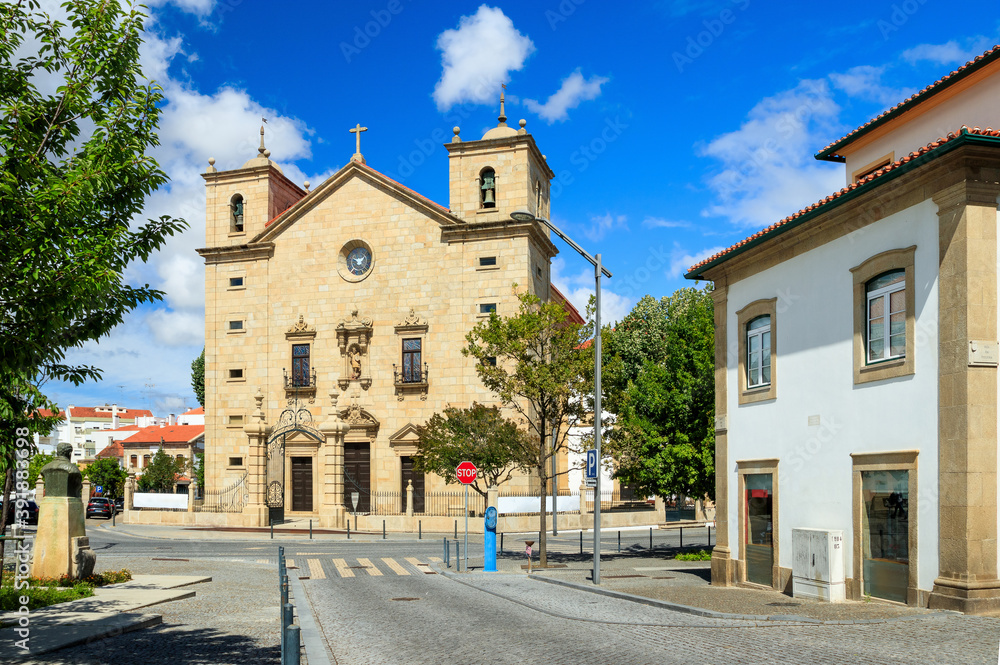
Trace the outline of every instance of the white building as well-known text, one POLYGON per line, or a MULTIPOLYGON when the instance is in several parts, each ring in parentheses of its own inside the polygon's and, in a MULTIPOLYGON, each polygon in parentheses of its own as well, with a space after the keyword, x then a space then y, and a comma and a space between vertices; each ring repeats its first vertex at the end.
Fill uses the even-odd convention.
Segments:
POLYGON ((716 340, 716 444, 718 544, 712 556, 713 585, 758 584, 789 591, 793 569, 791 531, 798 527, 842 530, 848 599, 869 595, 916 605, 980 613, 1000 610, 997 495, 998 303, 997 235, 1000 156, 1000 125, 1000 50, 999 46, 928 87, 821 151, 816 158, 845 163, 847 187, 691 268, 688 278, 714 281, 716 340))

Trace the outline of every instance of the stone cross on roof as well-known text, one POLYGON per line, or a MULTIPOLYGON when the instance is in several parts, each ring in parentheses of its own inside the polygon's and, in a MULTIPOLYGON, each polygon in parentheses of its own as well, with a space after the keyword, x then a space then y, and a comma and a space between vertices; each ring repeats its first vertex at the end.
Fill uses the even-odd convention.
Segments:
POLYGON ((367 126, 363 128, 360 124, 356 124, 356 127, 349 130, 351 133, 355 133, 356 137, 356 152, 352 157, 352 161, 357 161, 363 164, 366 163, 360 151, 360 133, 368 130, 367 126))

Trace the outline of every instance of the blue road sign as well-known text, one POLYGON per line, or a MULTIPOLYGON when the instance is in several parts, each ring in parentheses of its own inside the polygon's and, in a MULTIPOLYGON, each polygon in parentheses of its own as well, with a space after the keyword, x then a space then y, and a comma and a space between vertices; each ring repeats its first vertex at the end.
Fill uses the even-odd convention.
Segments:
POLYGON ((96 486, 96 491, 98 494, 103 493, 103 486, 96 486))
POLYGON ((596 479, 598 472, 597 450, 586 450, 586 478, 591 478, 596 479))

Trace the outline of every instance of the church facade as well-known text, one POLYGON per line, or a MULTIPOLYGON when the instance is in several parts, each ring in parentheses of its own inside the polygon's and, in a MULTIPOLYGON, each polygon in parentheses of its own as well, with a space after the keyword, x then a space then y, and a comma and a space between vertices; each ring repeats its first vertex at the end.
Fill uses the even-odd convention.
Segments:
POLYGON ((206 262, 205 490, 245 487, 244 523, 262 525, 277 517, 311 517, 324 526, 341 527, 350 512, 365 512, 389 493, 406 502, 408 485, 418 491, 444 488, 443 479, 413 473, 418 427, 445 407, 496 402, 477 377, 474 361, 462 355, 466 332, 493 312, 506 317, 519 308, 513 285, 546 299, 562 297, 549 285, 550 261, 557 251, 543 226, 511 220, 510 212, 521 209, 548 219, 551 170, 528 131, 507 126, 502 103, 499 124, 477 140, 463 141, 457 127, 449 149, 450 207, 440 206, 368 166, 360 151, 360 126, 355 128, 359 146, 349 163, 313 190, 291 183, 264 147, 262 127, 259 155, 236 170, 216 170, 213 159, 206 174, 206 247, 197 251, 206 262))

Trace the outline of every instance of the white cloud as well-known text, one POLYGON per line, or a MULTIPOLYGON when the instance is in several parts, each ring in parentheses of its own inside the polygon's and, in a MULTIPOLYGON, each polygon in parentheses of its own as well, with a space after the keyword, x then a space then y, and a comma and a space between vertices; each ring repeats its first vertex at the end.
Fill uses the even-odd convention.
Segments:
POLYGON ((994 39, 980 35, 965 39, 962 44, 955 40, 951 40, 942 44, 920 44, 904 51, 901 57, 911 65, 922 61, 926 61, 941 65, 953 65, 964 64, 982 53, 993 45, 994 39))
POLYGON ((902 101, 914 92, 908 89, 891 87, 883 85, 881 80, 886 68, 867 65, 854 67, 842 73, 833 73, 829 75, 829 79, 835 88, 841 90, 849 96, 877 102, 881 104, 892 105, 902 101))
POLYGON ((182 11, 203 18, 211 14, 217 4, 215 0, 147 0, 146 5, 151 8, 169 5, 173 5, 182 11))
POLYGON ((598 241, 602 239, 610 232, 621 230, 627 230, 627 219, 625 215, 612 215, 610 212, 600 216, 595 216, 591 218, 591 226, 584 228, 583 232, 586 237, 593 241, 598 241))
POLYGON ((560 89, 548 98, 544 104, 540 104, 534 99, 525 99, 524 104, 532 112, 536 113, 550 124, 556 121, 566 120, 568 116, 567 111, 572 108, 576 108, 582 101, 595 99, 601 92, 601 86, 609 80, 607 77, 594 76, 587 80, 579 68, 562 81, 560 89))
POLYGON ((723 246, 712 247, 692 253, 682 248, 679 244, 675 243, 671 255, 671 261, 669 270, 667 274, 668 277, 681 277, 688 271, 690 267, 711 256, 727 248, 723 246))
POLYGON ((501 83, 508 81, 510 71, 519 71, 535 47, 530 39, 520 33, 501 9, 481 5, 474 15, 461 17, 458 29, 445 30, 438 38, 437 47, 442 53, 442 76, 435 86, 433 97, 439 110, 446 111, 455 104, 465 102, 491 104, 497 101, 501 83))
MULTIPOLYGON (((552 261, 551 268, 551 281, 556 287, 579 311, 581 315, 586 316, 586 309, 590 299, 596 293, 595 286, 594 273, 592 269, 583 269, 577 273, 567 274, 565 259, 557 258, 552 261)), ((603 325, 619 321, 630 312, 636 303, 634 299, 620 295, 611 290, 602 282, 601 297, 601 321, 603 325)))
POLYGON ((804 80, 794 88, 763 99, 749 112, 746 120, 738 130, 721 135, 699 149, 700 154, 717 160, 722 167, 707 180, 717 200, 702 211, 703 216, 721 216, 739 227, 760 227, 768 225, 823 197, 843 186, 843 166, 815 162, 812 156, 815 150, 842 132, 837 105, 825 80, 804 80))
POLYGON ((157 309, 148 314, 145 318, 145 322, 156 341, 163 346, 172 347, 195 346, 204 344, 204 311, 195 312, 179 311, 170 311, 163 309, 157 309))
POLYGON ((676 220, 670 220, 662 218, 652 217, 646 217, 642 222, 642 226, 645 228, 691 228, 692 226, 691 222, 676 220))

